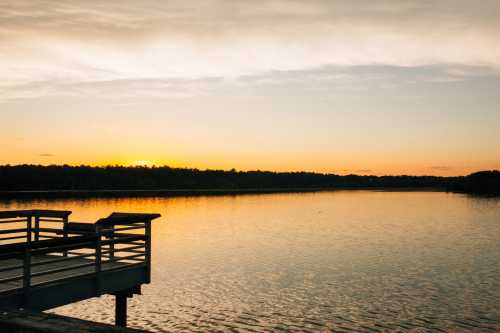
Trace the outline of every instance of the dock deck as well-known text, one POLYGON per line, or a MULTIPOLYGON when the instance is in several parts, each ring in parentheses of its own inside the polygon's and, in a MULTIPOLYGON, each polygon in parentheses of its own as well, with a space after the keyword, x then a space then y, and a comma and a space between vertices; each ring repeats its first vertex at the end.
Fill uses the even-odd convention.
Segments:
POLYGON ((116 325, 126 326, 126 299, 140 293, 141 285, 150 282, 151 260, 151 221, 160 216, 156 214, 139 214, 115 213, 92 224, 67 222, 70 212, 66 211, 30 210, 26 211, 8 211, 0 212, 0 286, 0 307, 13 309, 22 308, 34 311, 41 311, 105 294, 116 295, 116 325))

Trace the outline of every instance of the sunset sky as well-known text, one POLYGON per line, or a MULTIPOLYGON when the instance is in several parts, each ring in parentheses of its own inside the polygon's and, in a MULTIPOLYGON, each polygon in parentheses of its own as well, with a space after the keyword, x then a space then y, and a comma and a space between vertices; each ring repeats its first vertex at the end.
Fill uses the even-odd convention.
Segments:
POLYGON ((483 169, 500 169, 500 0, 393 0, 338 0, 264 0, 80 1, 2 0, 0 6, 0 164, 151 164, 205 168, 287 170, 301 170, 336 173, 460 175, 483 169))

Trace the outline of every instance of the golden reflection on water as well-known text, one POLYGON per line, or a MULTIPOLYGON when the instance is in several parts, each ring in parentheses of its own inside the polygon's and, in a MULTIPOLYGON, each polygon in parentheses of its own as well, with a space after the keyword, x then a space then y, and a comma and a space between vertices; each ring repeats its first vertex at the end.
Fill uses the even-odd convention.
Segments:
MULTIPOLYGON (((46 208, 73 210, 72 220, 92 222, 114 211, 162 213, 162 218, 153 223, 153 282, 144 288, 144 295, 133 299, 130 310, 130 324, 157 331, 209 330, 258 331, 280 330, 297 331, 417 331, 422 328, 449 331, 478 332, 500 330, 500 200, 471 198, 463 195, 429 192, 336 191, 319 193, 200 197, 66 200, 27 202, 13 202, 0 204, 1 209, 46 208)), ((113 305, 111 296, 58 308, 58 313, 107 322, 112 322, 113 305)))

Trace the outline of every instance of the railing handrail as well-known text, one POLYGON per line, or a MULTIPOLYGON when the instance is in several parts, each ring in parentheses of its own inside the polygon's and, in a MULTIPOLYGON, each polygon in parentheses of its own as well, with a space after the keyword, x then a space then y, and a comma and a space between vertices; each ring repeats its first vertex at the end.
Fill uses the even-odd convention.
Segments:
POLYGON ((0 211, 0 219, 5 218, 28 217, 32 217, 36 216, 41 217, 48 217, 65 218, 69 216, 72 212, 71 211, 57 210, 51 210, 34 209, 30 210, 20 210, 0 211))
POLYGON ((108 217, 99 219, 95 224, 98 225, 125 225, 137 223, 151 222, 153 220, 160 217, 160 214, 155 214, 133 213, 124 213, 116 212, 109 215, 108 217))
POLYGON ((47 234, 41 235, 41 232, 46 233, 56 233, 56 230, 48 230, 48 228, 40 228, 40 223, 61 223, 64 225, 61 229, 64 236, 67 236, 66 230, 66 226, 68 222, 68 217, 71 213, 71 211, 39 209, 33 209, 29 210, 20 210, 0 211, 0 224, 5 225, 5 224, 15 226, 18 228, 3 229, 0 233, 2 235, 8 235, 5 237, 0 237, 0 242, 19 240, 25 238, 27 243, 40 240, 40 237, 45 238, 54 238, 54 236, 46 235, 47 234), (24 224, 22 231, 18 226, 19 222, 24 224), (21 233, 25 233, 24 237, 18 234, 21 233))

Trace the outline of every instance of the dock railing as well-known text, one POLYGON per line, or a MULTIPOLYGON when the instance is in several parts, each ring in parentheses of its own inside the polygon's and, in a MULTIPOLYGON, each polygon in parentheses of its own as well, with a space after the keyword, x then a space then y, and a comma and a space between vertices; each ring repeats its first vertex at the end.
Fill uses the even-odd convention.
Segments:
POLYGON ((2 244, 38 241, 44 239, 51 239, 69 236, 63 231, 67 230, 68 218, 72 211, 50 210, 17 210, 15 211, 0 211, 0 245, 2 244))
POLYGON ((29 211, 16 211, 0 212, 0 223, 4 225, 18 225, 17 227, 0 230, 1 241, 17 241, 22 239, 25 241, 0 245, 0 293, 21 292, 27 305, 33 289, 75 278, 84 277, 94 279, 97 296, 101 294, 100 282, 102 274, 111 271, 140 266, 144 268, 146 273, 146 283, 150 282, 151 262, 151 221, 160 216, 156 214, 139 214, 115 213, 93 224, 68 222, 68 217, 71 212, 63 211, 52 211, 33 210, 29 211), (47 223, 59 223, 60 228, 41 226, 47 223))

